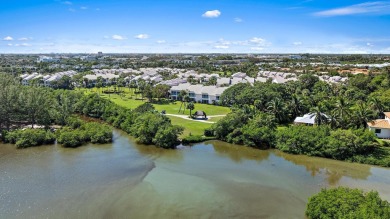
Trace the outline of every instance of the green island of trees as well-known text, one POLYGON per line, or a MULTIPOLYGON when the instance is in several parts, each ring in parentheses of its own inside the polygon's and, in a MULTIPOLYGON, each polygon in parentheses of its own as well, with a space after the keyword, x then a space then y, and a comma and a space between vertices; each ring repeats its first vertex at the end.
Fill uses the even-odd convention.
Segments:
POLYGON ((372 191, 365 193, 362 190, 340 187, 333 189, 322 189, 321 192, 309 198, 306 211, 306 216, 311 219, 331 219, 335 218, 342 219, 352 218, 357 219, 381 219, 390 218, 390 203, 380 198, 377 192, 372 191))

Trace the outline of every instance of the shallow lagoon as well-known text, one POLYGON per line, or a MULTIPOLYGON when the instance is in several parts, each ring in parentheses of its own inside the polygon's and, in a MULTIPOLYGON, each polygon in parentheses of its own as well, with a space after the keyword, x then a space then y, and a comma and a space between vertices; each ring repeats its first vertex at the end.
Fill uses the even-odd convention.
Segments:
POLYGON ((131 138, 119 131, 114 131, 114 143, 106 145, 89 145, 74 149, 68 149, 55 145, 17 150, 13 145, 0 145, 0 218, 303 218, 308 197, 318 192, 325 187, 347 186, 369 190, 377 190, 384 199, 390 200, 390 169, 312 157, 291 155, 271 150, 264 151, 233 145, 218 141, 211 141, 188 147, 180 147, 176 150, 163 150, 150 146, 138 145, 131 138))

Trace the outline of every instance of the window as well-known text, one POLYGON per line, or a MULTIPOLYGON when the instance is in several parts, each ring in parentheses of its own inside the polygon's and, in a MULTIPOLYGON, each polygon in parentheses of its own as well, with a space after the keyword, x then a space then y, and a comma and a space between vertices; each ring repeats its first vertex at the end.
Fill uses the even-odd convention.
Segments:
POLYGON ((207 94, 202 94, 202 99, 208 99, 209 97, 209 95, 207 94))
POLYGON ((382 133, 381 132, 381 129, 375 129, 375 133, 378 134, 382 133))
POLYGON ((195 98, 193 97, 195 97, 195 93, 191 93, 193 92, 189 93, 189 97, 195 98))
POLYGON ((216 100, 219 100, 220 98, 220 96, 216 96, 216 100))

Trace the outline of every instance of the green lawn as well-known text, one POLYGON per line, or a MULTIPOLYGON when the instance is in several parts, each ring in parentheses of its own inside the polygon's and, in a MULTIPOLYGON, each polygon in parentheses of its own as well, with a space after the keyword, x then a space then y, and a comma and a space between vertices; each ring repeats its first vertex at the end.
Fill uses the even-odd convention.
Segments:
POLYGON ((204 123, 195 121, 188 120, 172 116, 168 116, 171 120, 172 124, 176 125, 180 125, 184 127, 185 129, 182 135, 180 136, 183 137, 187 136, 191 133, 193 135, 203 135, 204 133, 204 129, 208 128, 213 124, 208 123, 204 123))
MULTIPOLYGON (((100 95, 104 98, 108 99, 120 106, 130 109, 136 108, 138 106, 148 101, 146 99, 143 101, 135 98, 134 94, 126 88, 124 91, 124 95, 112 94, 110 95, 106 94, 102 94, 100 88, 100 95)), ((170 116, 169 117, 174 125, 182 125, 185 129, 182 137, 186 136, 190 133, 193 135, 203 135, 205 129, 211 126, 212 124, 194 121, 184 119, 176 117, 170 116)), ((205 111, 208 116, 217 115, 225 115, 230 112, 230 108, 226 107, 203 104, 196 103, 194 111, 199 110, 205 111)), ((179 101, 175 103, 165 104, 153 104, 156 110, 160 111, 165 110, 167 114, 178 114, 181 104, 179 101)), ((90 89, 81 89, 84 93, 88 94, 93 93, 98 91, 95 87, 90 89)), ((216 122, 224 117, 215 117, 208 120, 211 121, 216 122)), ((184 115, 189 115, 189 110, 186 109, 184 115)), ((183 114, 182 111, 180 114, 183 114)))

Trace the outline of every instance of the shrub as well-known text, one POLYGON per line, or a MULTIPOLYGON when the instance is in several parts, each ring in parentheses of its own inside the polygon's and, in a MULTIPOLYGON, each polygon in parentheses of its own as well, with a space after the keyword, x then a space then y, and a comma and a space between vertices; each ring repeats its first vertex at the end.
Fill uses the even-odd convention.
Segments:
POLYGON ((112 142, 112 131, 110 127, 104 124, 93 122, 86 122, 88 123, 83 122, 81 126, 77 129, 73 129, 70 127, 66 127, 59 131, 58 136, 58 143, 62 144, 65 147, 77 147, 87 142, 90 142, 94 144, 98 143, 101 144, 112 142))
POLYGON ((183 132, 184 128, 183 127, 169 124, 160 127, 152 141, 156 146, 168 149, 172 149, 176 147, 179 143, 178 136, 179 135, 183 132))
POLYGON ((206 128, 204 131, 204 135, 207 137, 214 137, 215 136, 214 131, 211 127, 210 128, 206 128))
POLYGON ((329 128, 325 126, 319 126, 315 127, 298 125, 299 126, 291 126, 285 129, 278 131, 277 136, 276 147, 282 151, 295 154, 304 154, 314 156, 324 156, 324 147, 327 143, 327 136, 329 136, 329 128))
POLYGON ((62 131, 61 132, 57 140, 59 144, 61 144, 65 147, 72 147, 72 148, 80 146, 85 142, 84 139, 84 135, 86 134, 81 131, 77 130, 66 130, 62 131))
POLYGON ((5 138, 5 142, 9 143, 16 144, 17 148, 23 148, 37 146, 47 144, 53 144, 55 141, 55 136, 52 132, 48 130, 38 129, 24 129, 26 130, 21 130, 13 131, 6 133, 5 138))
POLYGON ((310 198, 307 205, 306 214, 310 219, 325 218, 379 218, 390 218, 390 205, 387 201, 381 200, 377 192, 372 192, 364 193, 362 190, 340 187, 333 189, 324 189, 319 193, 310 198))

